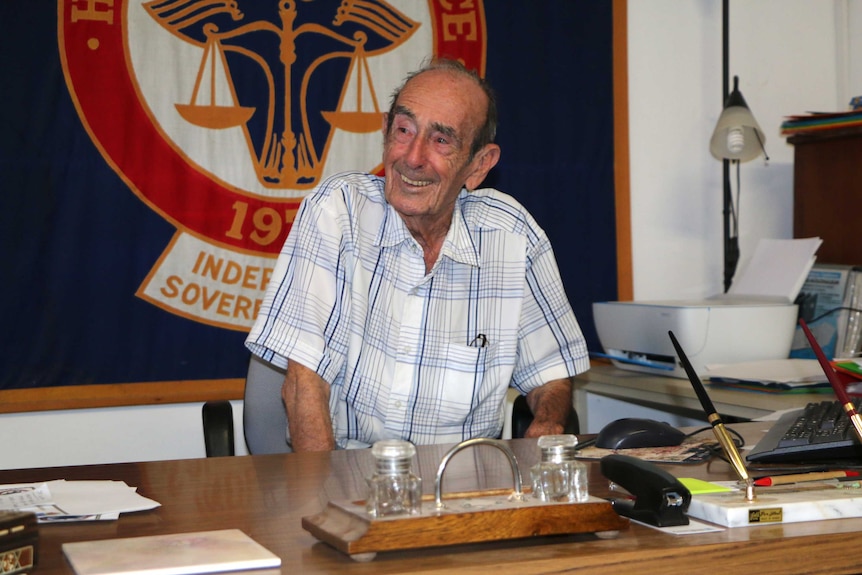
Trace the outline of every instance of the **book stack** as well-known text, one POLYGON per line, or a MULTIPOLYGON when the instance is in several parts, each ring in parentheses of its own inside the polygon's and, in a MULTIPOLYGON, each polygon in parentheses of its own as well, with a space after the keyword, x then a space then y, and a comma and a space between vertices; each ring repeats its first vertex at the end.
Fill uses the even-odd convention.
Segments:
POLYGON ((814 134, 829 130, 839 130, 853 128, 862 126, 862 109, 856 109, 844 112, 832 112, 828 113, 818 112, 788 116, 781 125, 781 134, 785 136, 791 136, 805 134, 814 134))
MULTIPOLYGON (((830 358, 850 358, 858 356, 862 350, 862 267, 818 263, 813 266, 796 300, 800 310, 800 317, 805 320, 826 354, 830 358)), ((797 327, 790 353, 790 358, 811 359, 815 357, 801 329, 797 327)))

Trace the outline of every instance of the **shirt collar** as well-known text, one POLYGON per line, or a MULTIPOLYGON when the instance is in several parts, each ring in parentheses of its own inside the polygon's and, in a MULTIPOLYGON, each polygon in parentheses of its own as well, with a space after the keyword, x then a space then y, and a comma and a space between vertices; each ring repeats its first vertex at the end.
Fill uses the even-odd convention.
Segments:
MULTIPOLYGON (((441 255, 460 263, 475 266, 479 266, 479 258, 477 249, 469 229, 464 219, 462 211, 468 193, 467 189, 462 189, 457 199, 451 224, 441 250, 441 255)), ((410 233, 402 219, 390 204, 386 202, 386 209, 376 242, 380 247, 390 247, 412 239, 410 233)))

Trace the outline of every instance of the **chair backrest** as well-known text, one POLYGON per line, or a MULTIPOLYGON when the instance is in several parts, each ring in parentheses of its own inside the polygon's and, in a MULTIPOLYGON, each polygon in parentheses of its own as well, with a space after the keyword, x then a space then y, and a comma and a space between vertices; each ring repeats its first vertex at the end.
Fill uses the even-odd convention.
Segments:
POLYGON ((244 396, 243 425, 246 444, 251 454, 285 453, 291 451, 286 439, 287 418, 281 395, 281 390, 285 375, 285 371, 252 354, 247 375, 244 396))
MULTIPOLYGON (((281 390, 286 371, 252 354, 247 375, 244 397, 243 426, 246 444, 251 454, 285 453, 291 451, 286 439, 287 418, 281 395, 281 390)), ((514 438, 522 437, 533 418, 524 396, 519 396, 515 401, 512 417, 512 434, 514 438)), ((573 409, 566 424, 565 433, 579 434, 579 423, 577 414, 573 409)))

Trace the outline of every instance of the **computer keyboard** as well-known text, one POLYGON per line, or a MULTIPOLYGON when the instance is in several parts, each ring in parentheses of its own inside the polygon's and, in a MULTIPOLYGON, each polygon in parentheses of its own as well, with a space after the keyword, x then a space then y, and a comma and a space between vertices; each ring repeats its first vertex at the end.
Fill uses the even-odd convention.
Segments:
MULTIPOLYGON (((838 400, 810 403, 803 409, 784 414, 746 457, 749 462, 768 463, 809 462, 813 461, 854 459, 862 464, 862 444, 856 436, 850 420, 838 400)), ((858 411, 862 406, 862 399, 854 399, 854 404, 858 411)))

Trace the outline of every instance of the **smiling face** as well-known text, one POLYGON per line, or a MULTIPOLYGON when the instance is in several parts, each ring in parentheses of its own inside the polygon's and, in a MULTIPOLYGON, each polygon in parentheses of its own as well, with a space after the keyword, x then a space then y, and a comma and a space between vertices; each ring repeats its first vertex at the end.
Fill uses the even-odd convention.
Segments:
POLYGON ((449 70, 437 69, 424 72, 410 79, 399 94, 394 106, 393 118, 384 119, 384 132, 383 163, 386 171, 385 198, 403 218, 411 232, 420 241, 438 238, 441 243, 450 224, 456 198, 463 186, 472 190, 480 184, 499 157, 499 146, 489 143, 470 158, 470 149, 474 138, 485 118, 488 100, 485 94, 472 78, 449 70))

